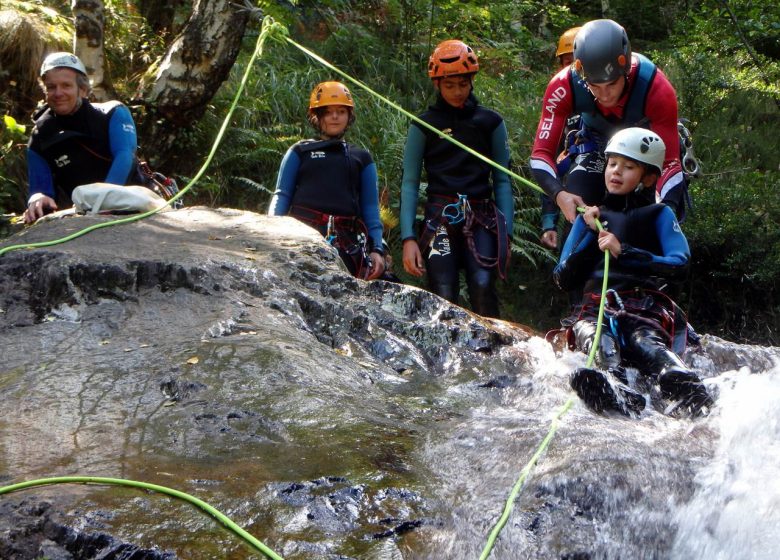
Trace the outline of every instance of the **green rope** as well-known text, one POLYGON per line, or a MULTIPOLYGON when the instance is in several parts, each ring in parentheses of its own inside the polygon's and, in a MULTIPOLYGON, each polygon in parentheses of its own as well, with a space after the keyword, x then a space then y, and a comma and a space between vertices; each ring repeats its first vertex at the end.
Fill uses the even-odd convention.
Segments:
MULTIPOLYGON (((559 421, 569 410, 575 401, 575 397, 570 397, 559 410, 553 418, 549 431, 531 458, 522 470, 506 501, 502 514, 491 531, 480 556, 478 560, 485 560, 489 557, 498 536, 508 520, 517 498, 529 474, 549 445, 557 430, 559 421)), ((596 332, 586 364, 589 368, 593 363, 600 341, 608 281, 610 252, 605 250, 604 276, 602 286, 602 295, 600 299, 596 332)), ((600 221, 596 218, 596 226, 599 231, 603 231, 603 227, 600 221)), ((584 208, 578 207, 578 211, 584 212, 584 208)))
POLYGON ((262 53, 265 41, 272 33, 277 33, 279 27, 284 27, 267 17, 263 22, 262 28, 254 50, 228 112, 223 122, 205 162, 195 176, 189 181, 187 185, 174 196, 163 206, 144 213, 93 225, 69 235, 55 240, 34 243, 13 245, 0 249, 0 257, 13 250, 38 248, 47 247, 67 242, 96 230, 108 227, 135 222, 151 216, 159 212, 165 207, 174 203, 186 194, 201 178, 211 163, 226 131, 239 99, 242 94, 255 61, 262 53))
POLYGON ((409 112, 396 103, 378 93, 365 84, 341 70, 320 56, 291 39, 285 35, 283 39, 326 67, 332 70, 351 82, 409 118, 415 122, 436 134, 440 137, 454 144, 481 160, 542 194, 546 194, 542 188, 514 172, 506 168, 448 135, 409 112))
POLYGON ((188 502, 203 510, 218 521, 224 526, 267 557, 273 560, 284 560, 281 556, 277 554, 252 535, 239 526, 224 514, 209 504, 189 494, 167 487, 133 480, 101 477, 77 476, 65 476, 33 480, 12 485, 0 487, 0 495, 38 486, 70 483, 99 484, 115 485, 139 488, 165 494, 188 502))

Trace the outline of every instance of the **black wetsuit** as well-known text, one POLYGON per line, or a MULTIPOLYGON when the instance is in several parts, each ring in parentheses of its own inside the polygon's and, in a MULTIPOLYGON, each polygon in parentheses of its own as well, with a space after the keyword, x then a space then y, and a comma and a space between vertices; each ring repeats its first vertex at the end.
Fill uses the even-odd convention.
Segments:
MULTIPOLYGON (((417 123, 413 123, 409 131, 404 157, 404 174, 401 198, 401 233, 404 240, 418 237, 414 227, 421 171, 424 163, 428 185, 424 219, 430 220, 441 214, 444 207, 457 201, 459 195, 466 196, 474 211, 489 212, 497 207, 502 213, 504 236, 511 235, 514 209, 510 182, 507 175, 417 123)), ((471 307, 478 314, 497 317, 499 313, 495 284, 496 269, 485 265, 485 261, 496 261, 500 246, 506 248, 508 239, 499 241, 494 233, 478 224, 464 236, 464 221, 435 227, 429 246, 420 249, 426 259, 429 288, 435 293, 455 303, 459 301, 459 271, 465 269, 471 307)), ((471 95, 463 108, 455 108, 438 96, 436 103, 419 116, 422 120, 505 167, 509 165, 506 130, 502 117, 495 112, 480 106, 475 96, 471 95)))
MULTIPOLYGON (((710 401, 706 391, 681 358, 688 335, 688 327, 677 305, 663 293, 669 281, 680 279, 686 272, 690 256, 688 244, 671 208, 661 204, 642 205, 642 195, 608 196, 605 205, 601 207, 600 220, 606 230, 614 234, 621 242, 621 253, 617 259, 611 259, 608 280, 608 304, 603 333, 600 343, 600 364, 621 378, 622 365, 629 365, 658 380, 663 396, 668 398, 690 400, 685 405, 697 410, 710 401)), ((580 215, 575 222, 554 272, 555 283, 562 289, 569 290, 583 285, 585 294, 582 304, 569 320, 574 346, 586 353, 591 347, 596 329, 597 312, 603 278, 605 253, 598 248, 597 234, 586 225, 580 215)))

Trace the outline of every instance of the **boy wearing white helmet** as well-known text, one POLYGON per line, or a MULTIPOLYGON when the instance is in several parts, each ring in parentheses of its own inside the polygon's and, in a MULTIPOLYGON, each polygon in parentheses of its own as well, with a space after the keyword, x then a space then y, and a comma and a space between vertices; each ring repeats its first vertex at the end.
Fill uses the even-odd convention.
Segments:
POLYGON ((570 384, 588 406, 596 411, 614 410, 626 415, 639 415, 646 403, 643 394, 628 387, 625 366, 637 368, 642 375, 638 378, 649 392, 649 386, 658 383, 662 398, 674 401, 674 414, 699 415, 713 403, 706 389, 681 358, 688 342, 698 342, 683 313, 666 293, 669 285, 685 277, 690 259, 689 246, 672 209, 663 204, 649 204, 642 191, 653 188, 662 171, 666 148, 659 135, 645 128, 633 127, 618 132, 610 140, 605 150, 606 157, 605 182, 607 194, 601 206, 587 207, 583 215, 576 219, 554 272, 554 280, 561 289, 570 290, 583 287, 584 298, 571 317, 565 319, 570 347, 587 352, 594 342, 606 251, 611 255, 603 335, 600 340, 597 362, 606 372, 583 367, 573 371, 570 384), (605 230, 597 231, 596 218, 601 221, 605 230))
POLYGON ((90 86, 85 66, 77 56, 66 52, 54 52, 45 58, 40 69, 40 81, 45 95, 46 105, 33 116, 35 125, 30 138, 27 152, 29 187, 28 206, 24 214, 25 222, 31 223, 45 214, 71 204, 71 192, 79 185, 101 182, 123 185, 145 183, 138 170, 136 129, 129 109, 120 102, 92 103, 88 100, 90 86))

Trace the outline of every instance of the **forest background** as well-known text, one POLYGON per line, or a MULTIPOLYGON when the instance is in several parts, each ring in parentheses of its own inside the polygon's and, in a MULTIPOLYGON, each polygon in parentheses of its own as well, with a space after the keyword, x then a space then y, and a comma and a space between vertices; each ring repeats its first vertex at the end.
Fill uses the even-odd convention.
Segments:
MULTIPOLYGON (((678 300, 696 329, 739 342, 780 345, 780 160, 777 132, 780 128, 780 3, 773 1, 591 0, 553 3, 535 0, 426 0, 318 0, 234 2, 223 0, 30 1, 0 0, 0 131, 0 208, 8 234, 26 199, 25 147, 39 93, 27 95, 45 50, 72 50, 75 37, 100 58, 99 94, 128 103, 138 124, 140 150, 156 169, 185 183, 202 165, 235 94, 256 43, 262 15, 270 15, 288 28, 291 37, 411 112, 420 113, 434 98, 425 70, 429 53, 440 40, 459 37, 475 48, 481 63, 474 91, 483 105, 502 113, 508 126, 513 171, 529 179, 528 160, 545 87, 555 68, 554 49, 561 32, 592 19, 610 17, 626 27, 634 51, 646 54, 662 68, 677 90, 681 117, 687 118, 704 174, 690 184, 693 207, 683 225, 693 253, 691 272, 678 300), (178 59, 207 70, 174 79, 164 73, 178 59), (93 27, 74 24, 85 19, 73 17, 86 9, 93 27)), ((287 43, 273 42, 255 64, 220 149, 185 203, 266 211, 281 158, 291 144, 312 134, 305 121, 309 92, 317 82, 340 78, 287 43)), ((550 276, 556 255, 539 246, 539 194, 515 182, 516 212, 512 262, 508 282, 499 284, 503 317, 544 331, 556 327, 567 309, 566 296, 556 291, 550 276)), ((401 271, 397 220, 403 147, 410 120, 356 86, 350 86, 356 99, 357 121, 347 139, 370 150, 378 166, 389 243, 403 280, 420 285, 401 271)))

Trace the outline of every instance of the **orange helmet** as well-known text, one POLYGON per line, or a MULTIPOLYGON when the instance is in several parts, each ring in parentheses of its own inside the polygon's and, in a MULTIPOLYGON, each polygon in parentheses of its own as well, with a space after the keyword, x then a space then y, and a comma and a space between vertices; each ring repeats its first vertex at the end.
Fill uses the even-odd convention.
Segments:
POLYGON ((428 76, 432 79, 458 75, 476 74, 479 70, 479 65, 477 57, 473 50, 467 45, 459 40, 445 40, 438 45, 434 50, 429 59, 428 70, 428 76))
POLYGON ((574 40, 581 27, 574 27, 564 32, 559 39, 557 50, 555 56, 558 57, 565 54, 573 54, 574 50, 574 40))
POLYGON ((309 107, 309 112, 322 107, 333 105, 340 105, 349 107, 354 109, 354 104, 352 96, 349 90, 344 84, 335 81, 321 82, 314 88, 310 96, 309 107))

